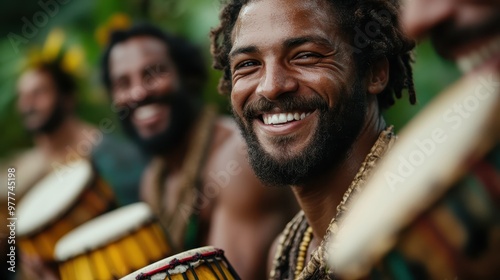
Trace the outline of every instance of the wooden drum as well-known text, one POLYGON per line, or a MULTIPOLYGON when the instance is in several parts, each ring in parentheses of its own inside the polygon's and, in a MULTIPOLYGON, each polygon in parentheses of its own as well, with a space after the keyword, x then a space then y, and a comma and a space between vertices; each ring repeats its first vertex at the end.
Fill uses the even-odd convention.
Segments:
POLYGON ((22 253, 29 257, 36 257, 50 264, 54 259, 54 249, 57 242, 61 237, 73 229, 87 221, 115 207, 114 195, 109 187, 94 171, 91 164, 85 160, 80 160, 67 164, 63 169, 54 171, 46 176, 27 193, 19 203, 18 212, 18 228, 19 245, 22 253))
POLYGON ((123 207, 96 218, 84 224, 63 237, 56 245, 55 255, 59 265, 61 280, 90 279, 117 279, 151 263, 166 257, 171 253, 172 249, 166 235, 147 204, 140 202, 123 207))
POLYGON ((157 280, 164 279, 203 279, 207 280, 214 279, 228 279, 226 280, 240 279, 230 264, 226 259, 222 250, 208 246, 187 251, 162 260, 134 272, 121 279, 128 280, 153 279, 157 280))

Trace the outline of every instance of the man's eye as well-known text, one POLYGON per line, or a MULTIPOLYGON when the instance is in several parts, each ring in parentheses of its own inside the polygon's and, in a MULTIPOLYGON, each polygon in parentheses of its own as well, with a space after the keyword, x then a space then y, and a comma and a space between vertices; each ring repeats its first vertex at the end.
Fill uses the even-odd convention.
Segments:
POLYGON ((236 70, 239 69, 243 68, 248 67, 256 66, 258 64, 254 61, 250 61, 248 60, 249 61, 244 61, 238 64, 237 65, 235 68, 236 70))
POLYGON ((145 68, 144 75, 147 78, 154 78, 157 76, 163 75, 164 74, 168 72, 168 68, 166 65, 162 64, 154 64, 156 65, 152 65, 145 68))
POLYGON ((124 89, 128 86, 128 82, 125 80, 121 79, 116 81, 112 84, 113 88, 118 89, 124 89))
POLYGON ((319 58, 323 57, 322 55, 315 53, 309 52, 305 52, 307 53, 301 53, 296 56, 297 59, 304 59, 315 58, 319 58))

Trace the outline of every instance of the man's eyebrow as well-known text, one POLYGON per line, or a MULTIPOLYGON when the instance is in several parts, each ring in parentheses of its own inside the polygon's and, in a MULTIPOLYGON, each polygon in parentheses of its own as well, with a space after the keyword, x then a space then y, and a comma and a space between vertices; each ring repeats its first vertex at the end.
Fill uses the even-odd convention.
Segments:
MULTIPOLYGON (((291 48, 307 43, 314 43, 330 47, 333 46, 333 43, 327 39, 319 36, 305 36, 303 37, 291 38, 286 40, 282 45, 286 48, 291 48)), ((234 49, 229 53, 229 60, 240 54, 256 53, 260 50, 254 45, 245 46, 234 49)))
POLYGON ((314 43, 329 47, 333 47, 333 43, 329 40, 323 37, 317 36, 305 36, 303 37, 291 38, 286 40, 283 44, 284 47, 288 49, 296 47, 306 43, 314 43))
POLYGON ((256 53, 258 52, 258 48, 256 46, 252 45, 250 46, 246 46, 234 49, 235 50, 230 51, 229 56, 229 60, 240 54, 256 53))

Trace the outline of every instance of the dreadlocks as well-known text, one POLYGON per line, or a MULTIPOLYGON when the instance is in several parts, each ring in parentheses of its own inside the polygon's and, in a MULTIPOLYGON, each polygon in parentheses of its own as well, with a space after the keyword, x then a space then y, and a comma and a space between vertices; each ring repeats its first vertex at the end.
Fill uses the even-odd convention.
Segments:
MULTIPOLYGON (((399 12, 399 0, 325 0, 330 4, 334 13, 335 22, 344 33, 352 50, 356 66, 358 70, 364 69, 368 70, 373 63, 384 57, 388 60, 390 69, 387 87, 381 93, 377 95, 379 107, 384 110, 395 103, 395 97, 400 98, 404 89, 408 90, 410 103, 415 104, 416 100, 411 63, 412 59, 412 51, 416 43, 406 37, 400 27, 398 18, 399 12)), ((231 35, 240 11, 242 7, 252 0, 229 0, 225 5, 220 15, 220 25, 211 31, 211 51, 214 58, 213 68, 224 71, 219 84, 219 91, 224 94, 229 94, 232 88, 228 54, 232 48, 231 35)), ((358 71, 358 75, 365 75, 363 71, 358 71)))

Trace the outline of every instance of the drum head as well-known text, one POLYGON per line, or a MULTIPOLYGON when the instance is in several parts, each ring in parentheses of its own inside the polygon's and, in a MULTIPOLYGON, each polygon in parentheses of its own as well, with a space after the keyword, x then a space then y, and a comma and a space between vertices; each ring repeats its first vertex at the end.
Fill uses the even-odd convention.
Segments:
POLYGON ((55 250, 55 257, 57 261, 63 261, 98 248, 115 241, 129 234, 130 232, 140 228, 145 224, 151 222, 154 216, 153 212, 146 203, 140 202, 125 206, 111 212, 102 215, 84 224, 70 232, 58 241, 55 250))
POLYGON ((211 259, 218 264, 215 265, 217 271, 210 275, 202 274, 205 275, 198 278, 203 279, 239 279, 239 278, 230 266, 228 267, 223 263, 215 259, 216 258, 220 257, 225 260, 223 256, 223 251, 210 246, 194 249, 180 253, 164 259, 134 272, 122 278, 121 280, 135 280, 137 276, 149 274, 143 279, 168 279, 167 274, 172 276, 176 279, 175 277, 180 275, 190 270, 192 271, 205 264, 211 259), (203 261, 205 258, 206 262, 203 261))
POLYGON ((77 160, 66 165, 61 169, 55 170, 45 177, 28 192, 19 204, 17 215, 18 215, 18 232, 19 236, 25 236, 33 234, 43 229, 46 225, 64 215, 71 206, 75 204, 81 194, 93 176, 93 170, 90 162, 83 160, 77 160))

